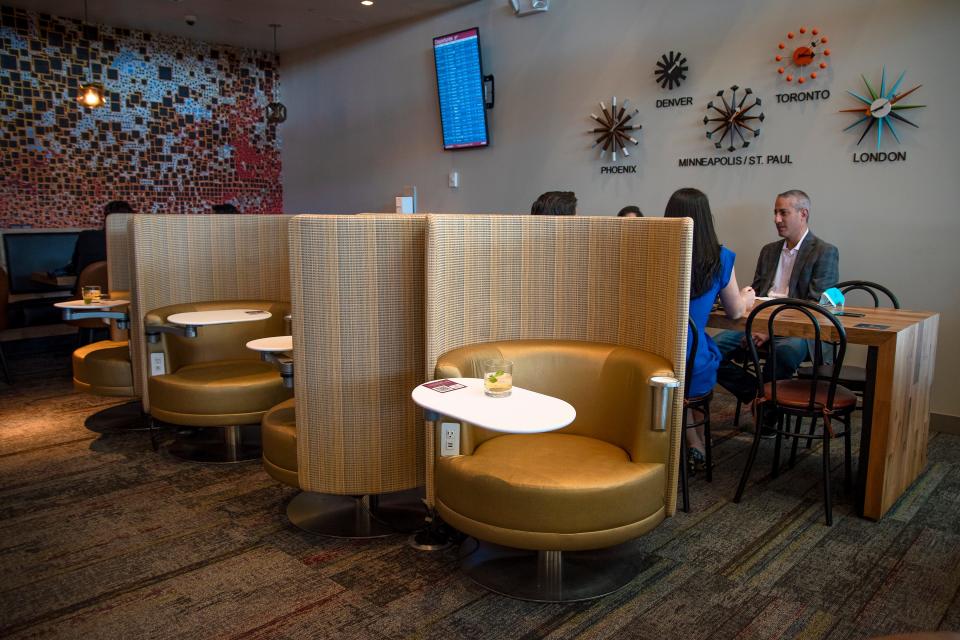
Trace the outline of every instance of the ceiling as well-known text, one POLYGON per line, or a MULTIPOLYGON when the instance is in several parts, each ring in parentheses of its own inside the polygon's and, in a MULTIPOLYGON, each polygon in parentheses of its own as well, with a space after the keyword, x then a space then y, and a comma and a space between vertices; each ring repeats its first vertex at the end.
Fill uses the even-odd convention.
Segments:
MULTIPOLYGON (((88 22, 175 35, 201 41, 267 50, 273 47, 272 23, 280 24, 278 31, 278 50, 283 51, 325 42, 371 29, 430 15, 469 3, 475 0, 374 0, 373 6, 362 6, 359 0, 88 0, 88 22), (185 15, 195 15, 196 23, 193 27, 186 23, 185 15)), ((77 19, 83 19, 83 0, 3 0, 4 4, 43 13, 77 19)))

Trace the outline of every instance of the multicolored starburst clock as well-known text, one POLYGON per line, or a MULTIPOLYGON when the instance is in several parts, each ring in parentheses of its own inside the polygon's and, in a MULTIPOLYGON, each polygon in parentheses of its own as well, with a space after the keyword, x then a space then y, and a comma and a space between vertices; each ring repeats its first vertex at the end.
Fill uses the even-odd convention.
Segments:
POLYGON ((904 78, 904 70, 893 85, 887 90, 885 74, 885 67, 882 68, 879 92, 875 91, 864 75, 860 75, 870 96, 869 99, 851 91, 847 92, 867 107, 861 107, 841 110, 841 112, 860 113, 865 115, 843 130, 847 131, 863 123, 867 123, 857 144, 861 143, 869 131, 876 125, 877 129, 877 151, 880 151, 884 128, 888 129, 899 144, 900 138, 894 125, 893 120, 899 121, 919 129, 919 126, 897 113, 902 110, 922 108, 927 105, 911 105, 899 104, 901 100, 921 87, 921 84, 901 93, 897 92, 904 78))
POLYGON ((612 99, 610 109, 601 101, 599 105, 601 109, 601 117, 591 112, 590 117, 602 126, 588 132, 597 137, 593 147, 601 146, 599 159, 603 159, 610 150, 612 162, 617 162, 619 152, 626 158, 630 155, 626 146, 628 142, 638 145, 639 141, 627 132, 640 130, 642 125, 629 123, 640 110, 636 109, 627 114, 627 105, 630 100, 625 100, 618 108, 616 95, 612 99))
POLYGON ((686 72, 690 69, 687 65, 687 59, 679 52, 670 51, 669 54, 663 54, 657 63, 654 73, 656 80, 662 88, 666 88, 672 91, 675 87, 679 87, 686 78, 686 72))
POLYGON ((780 52, 774 57, 779 66, 777 72, 788 82, 793 82, 795 78, 798 84, 804 84, 808 78, 812 80, 818 78, 818 70, 823 70, 827 68, 828 64, 825 59, 831 55, 830 49, 823 46, 829 42, 827 36, 822 34, 818 28, 813 28, 809 31, 802 25, 799 29, 799 36, 793 32, 787 32, 787 42, 780 41, 777 48, 780 52), (786 52, 792 46, 792 52, 786 52))
POLYGON ((707 104, 708 115, 704 116, 703 123, 707 128, 706 138, 714 141, 715 148, 722 149, 726 139, 729 138, 727 151, 732 152, 736 150, 738 143, 742 149, 748 147, 750 143, 748 136, 755 138, 760 135, 760 124, 764 119, 764 114, 760 111, 761 99, 753 96, 753 91, 749 88, 744 89, 738 102, 737 92, 741 89, 736 85, 730 87, 730 98, 729 103, 723 90, 717 92, 716 96, 719 100, 719 106, 714 99, 707 104), (747 103, 752 97, 752 103, 747 103))

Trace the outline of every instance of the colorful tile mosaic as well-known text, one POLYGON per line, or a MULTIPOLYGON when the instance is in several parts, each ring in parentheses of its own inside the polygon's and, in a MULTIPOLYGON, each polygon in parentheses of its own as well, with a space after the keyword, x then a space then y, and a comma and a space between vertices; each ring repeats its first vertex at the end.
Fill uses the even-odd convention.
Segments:
POLYGON ((264 111, 279 87, 273 54, 204 43, 166 35, 96 25, 0 6, 0 191, 0 226, 29 225, 36 227, 97 227, 102 221, 104 204, 111 200, 126 200, 140 213, 208 213, 214 204, 231 202, 243 213, 276 213, 282 211, 281 166, 277 126, 265 123, 264 111), (90 112, 75 100, 79 84, 90 81, 102 82, 107 92, 107 105, 90 112))

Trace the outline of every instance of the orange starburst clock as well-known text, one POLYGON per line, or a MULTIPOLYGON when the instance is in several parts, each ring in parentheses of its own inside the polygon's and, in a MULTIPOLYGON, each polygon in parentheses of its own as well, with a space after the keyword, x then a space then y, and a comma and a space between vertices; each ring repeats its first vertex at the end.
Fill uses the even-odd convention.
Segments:
POLYGON ((797 33, 787 32, 786 41, 778 42, 778 52, 774 58, 778 65, 777 72, 788 82, 803 84, 810 80, 816 79, 821 71, 827 69, 828 65, 826 60, 832 53, 826 46, 830 40, 815 27, 808 30, 806 26, 801 26, 797 33))

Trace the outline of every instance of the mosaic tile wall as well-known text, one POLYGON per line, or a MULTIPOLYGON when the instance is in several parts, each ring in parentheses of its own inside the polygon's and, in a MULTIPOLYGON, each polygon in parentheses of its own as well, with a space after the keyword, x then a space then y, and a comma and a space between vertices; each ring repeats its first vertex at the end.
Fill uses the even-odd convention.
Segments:
POLYGON ((27 224, 36 227, 95 227, 101 225, 103 204, 114 199, 126 200, 140 213, 207 213, 214 204, 231 202, 243 213, 282 212, 279 142, 275 125, 266 125, 263 113, 278 80, 272 54, 203 43, 165 35, 93 25, 7 7, 0 7, 0 228, 27 224), (100 81, 107 90, 108 105, 90 112, 75 101, 79 83, 88 80, 100 81))

